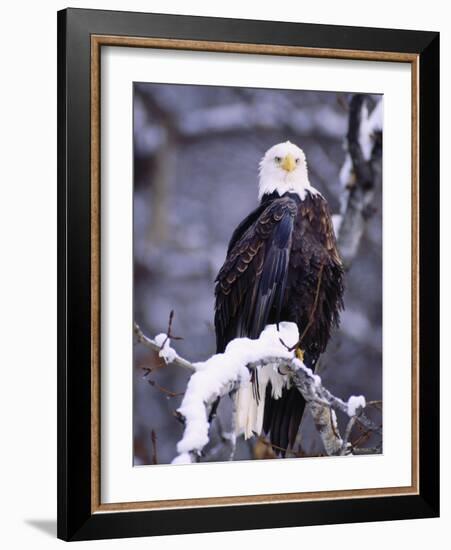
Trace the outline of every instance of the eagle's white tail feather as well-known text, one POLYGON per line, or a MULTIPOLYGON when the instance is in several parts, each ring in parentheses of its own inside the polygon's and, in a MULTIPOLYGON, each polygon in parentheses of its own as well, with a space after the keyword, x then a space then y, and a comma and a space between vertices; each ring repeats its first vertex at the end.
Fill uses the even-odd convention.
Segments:
POLYGON ((245 439, 252 437, 255 433, 260 434, 262 429, 265 395, 266 386, 259 402, 254 399, 252 384, 250 383, 245 386, 240 387, 235 396, 236 404, 236 413, 235 428, 237 435, 243 434, 245 439))
POLYGON ((240 387, 235 396, 235 430, 237 435, 243 434, 246 440, 256 434, 260 435, 262 430, 267 384, 271 381, 272 389, 272 397, 276 399, 280 398, 283 387, 288 384, 288 377, 280 374, 272 365, 266 365, 258 369, 258 390, 260 398, 257 402, 254 396, 254 391, 252 383, 240 387))

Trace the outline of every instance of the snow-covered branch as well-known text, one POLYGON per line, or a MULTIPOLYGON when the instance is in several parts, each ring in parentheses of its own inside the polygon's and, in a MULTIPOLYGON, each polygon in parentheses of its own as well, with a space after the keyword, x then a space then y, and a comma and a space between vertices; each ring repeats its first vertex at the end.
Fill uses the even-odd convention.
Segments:
POLYGON ((158 334, 154 340, 145 335, 137 323, 135 321, 134 326, 134 332, 137 342, 141 343, 158 354, 166 363, 170 363, 191 371, 195 371, 193 365, 188 361, 178 355, 170 345, 171 341, 170 337, 166 334, 158 334))
POLYGON ((372 204, 375 190, 381 179, 381 161, 383 106, 381 99, 369 115, 366 96, 362 94, 356 94, 351 97, 348 128, 346 143, 347 147, 347 155, 340 173, 342 189, 340 214, 334 216, 334 223, 340 252, 345 266, 349 267, 356 255, 365 227, 366 221, 373 211, 372 204))
POLYGON ((170 345, 169 339, 163 334, 153 340, 145 336, 136 324, 135 333, 139 341, 158 352, 165 361, 193 371, 178 412, 184 423, 185 429, 182 437, 177 446, 178 455, 172 463, 189 463, 198 461, 209 441, 210 419, 210 411, 217 399, 251 383, 250 371, 267 365, 290 378, 306 400, 327 455, 336 455, 353 453, 348 441, 353 424, 357 421, 368 430, 381 434, 381 428, 376 425, 362 412, 366 405, 364 396, 351 396, 347 402, 333 395, 322 383, 321 378, 304 365, 289 348, 299 340, 297 324, 284 322, 278 325, 268 325, 257 340, 238 338, 229 343, 224 353, 214 355, 204 362, 191 363, 180 357, 170 345), (339 410, 350 417, 344 437, 340 435, 336 419, 335 410, 339 410))

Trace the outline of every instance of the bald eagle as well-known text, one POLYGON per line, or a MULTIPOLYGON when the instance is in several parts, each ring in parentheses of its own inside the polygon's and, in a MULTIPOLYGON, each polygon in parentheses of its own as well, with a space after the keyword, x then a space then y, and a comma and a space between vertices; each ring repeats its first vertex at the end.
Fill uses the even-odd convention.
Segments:
MULTIPOLYGON (((309 183, 306 159, 303 150, 288 141, 274 146, 267 151, 260 162, 259 181, 259 206, 240 223, 233 233, 228 246, 226 259, 216 278, 215 295, 215 327, 218 353, 223 352, 230 341, 238 337, 257 339, 266 325, 289 321, 297 324, 300 337, 296 354, 309 367, 314 369, 321 353, 325 350, 333 328, 339 325, 340 312, 343 308, 343 268, 337 246, 329 208, 325 198, 309 183)), ((288 376, 274 370, 273 366, 265 366, 253 371, 250 385, 241 387, 234 397, 236 401, 236 430, 246 438, 265 433, 278 456, 285 456, 286 450, 293 447, 306 403, 298 390, 291 384, 288 376)))

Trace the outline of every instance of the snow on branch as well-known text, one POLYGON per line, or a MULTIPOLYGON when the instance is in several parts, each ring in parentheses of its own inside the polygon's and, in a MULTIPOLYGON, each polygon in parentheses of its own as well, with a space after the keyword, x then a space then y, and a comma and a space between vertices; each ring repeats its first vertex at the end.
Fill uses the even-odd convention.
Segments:
POLYGON ((195 371, 192 364, 178 355, 174 349, 170 346, 171 338, 166 334, 160 334, 153 340, 145 335, 137 323, 134 323, 134 332, 137 342, 141 343, 158 354, 166 363, 170 363, 191 371, 195 371))
POLYGON ((135 324, 135 333, 137 340, 157 352, 168 362, 193 371, 177 414, 183 419, 185 429, 182 437, 177 446, 178 456, 173 460, 174 464, 197 462, 202 456, 204 447, 209 443, 210 417, 211 410, 217 399, 237 390, 241 386, 251 383, 250 370, 270 364, 275 370, 289 376, 306 401, 328 456, 354 453, 349 444, 349 437, 356 420, 369 431, 381 434, 381 428, 373 423, 363 412, 366 404, 364 396, 351 396, 347 402, 334 395, 322 385, 321 378, 304 365, 289 348, 295 345, 299 338, 298 328, 295 323, 283 322, 278 325, 268 325, 257 340, 238 338, 229 343, 224 353, 214 355, 204 362, 191 363, 180 357, 170 345, 167 335, 159 335, 154 341, 144 335, 139 326, 135 324), (335 410, 339 410, 350 417, 344 436, 340 435, 336 419, 335 410))
POLYGON ((383 105, 380 99, 370 114, 368 110, 367 99, 364 94, 356 94, 351 97, 349 108, 349 118, 346 142, 347 154, 340 173, 342 190, 340 214, 334 216, 334 224, 341 256, 346 267, 350 266, 357 253, 359 244, 365 228, 366 221, 374 211, 372 204, 375 190, 381 179, 381 161, 383 105))

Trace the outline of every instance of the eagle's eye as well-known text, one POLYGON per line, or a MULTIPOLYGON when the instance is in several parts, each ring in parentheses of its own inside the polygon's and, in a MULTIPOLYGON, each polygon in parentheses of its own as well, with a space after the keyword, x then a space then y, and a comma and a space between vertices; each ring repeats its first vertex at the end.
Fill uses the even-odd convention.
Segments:
POLYGON ((283 159, 279 156, 276 156, 275 158, 275 162, 278 164, 280 164, 282 160, 283 159))
POLYGON ((296 158, 295 163, 296 161, 297 166, 300 162, 300 158, 296 158))

